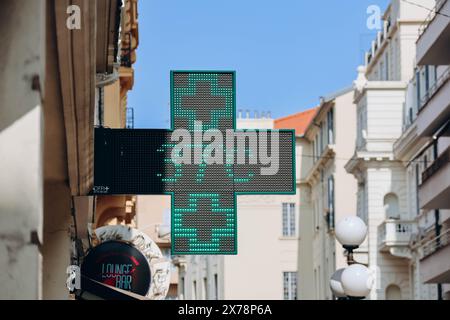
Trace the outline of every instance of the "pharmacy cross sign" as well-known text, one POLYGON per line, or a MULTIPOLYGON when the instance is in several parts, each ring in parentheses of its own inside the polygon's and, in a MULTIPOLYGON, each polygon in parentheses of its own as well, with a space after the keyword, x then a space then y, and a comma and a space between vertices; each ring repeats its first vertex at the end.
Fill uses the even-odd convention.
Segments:
MULTIPOLYGON (((237 254, 237 243, 236 194, 295 194, 295 159, 294 155, 295 137, 293 130, 235 130, 235 73, 226 71, 171 71, 171 104, 172 130, 150 129, 117 129, 95 128, 94 183, 92 194, 170 194, 172 198, 171 232, 172 254, 237 254)), ((254 222, 254 228, 258 229, 258 221, 254 222)))

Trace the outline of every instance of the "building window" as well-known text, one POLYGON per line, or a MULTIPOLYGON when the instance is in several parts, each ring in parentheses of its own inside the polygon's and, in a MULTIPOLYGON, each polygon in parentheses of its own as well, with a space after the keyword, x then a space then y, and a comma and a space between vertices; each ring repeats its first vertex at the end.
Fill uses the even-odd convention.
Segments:
POLYGON ((394 284, 391 284, 386 288, 385 293, 385 299, 388 300, 400 300, 402 299, 401 290, 399 286, 394 284))
POLYGON ((179 295, 181 299, 184 299, 185 289, 185 278, 183 277, 182 276, 180 280, 179 291, 179 295))
POLYGON ((318 283, 317 270, 315 267, 314 272, 314 285, 315 295, 315 299, 317 300, 319 299, 318 288, 318 283))
POLYGON ((366 135, 366 131, 364 130, 365 126, 364 119, 364 109, 360 110, 359 109, 357 125, 358 130, 357 135, 357 147, 360 148, 362 147, 367 137, 366 135))
POLYGON ((214 288, 215 296, 215 300, 218 300, 219 299, 218 284, 218 275, 216 274, 214 274, 214 288))
POLYGON ((413 113, 413 108, 409 108, 408 111, 409 118, 409 122, 407 123, 412 124, 413 120, 414 120, 413 117, 414 116, 413 113))
POLYGON ((196 300, 197 298, 197 283, 194 279, 193 283, 192 292, 192 300, 196 300))
POLYGON ((283 203, 282 206, 282 211, 283 226, 282 230, 283 236, 295 236, 296 234, 296 226, 295 203, 283 203))
POLYGON ((433 85, 435 85, 437 81, 437 70, 438 66, 436 64, 434 67, 433 65, 432 72, 433 70, 432 75, 432 76, 433 82, 432 80, 433 85))
POLYGON ((384 77, 384 65, 383 61, 381 61, 378 67, 378 72, 379 80, 381 81, 386 80, 382 77, 384 77))
POLYGON ((208 299, 208 290, 207 279, 205 276, 203 279, 203 285, 202 289, 203 293, 203 299, 206 300, 208 299))
POLYGON ((385 55, 385 80, 388 81, 389 79, 389 56, 387 52, 385 55))
POLYGON ((315 139, 312 144, 313 159, 313 163, 314 162, 316 161, 316 154, 315 143, 315 139))
POLYGON ((334 144, 334 112, 332 107, 327 114, 327 120, 328 138, 328 144, 334 144))
POLYGON ((322 154, 324 149, 324 125, 325 124, 321 123, 320 128, 320 154, 322 154))
POLYGON ((416 96, 418 108, 418 110, 420 110, 422 106, 421 91, 421 87, 420 74, 419 70, 417 71, 416 72, 416 96))
POLYGON ((385 215, 386 219, 398 219, 400 218, 399 207, 399 201, 397 195, 393 193, 390 193, 385 195, 384 199, 384 203, 385 215))
POLYGON ((315 143, 316 141, 315 145, 316 151, 316 161, 320 156, 320 145, 319 136, 320 135, 316 134, 315 143))
POLYGON ((428 70, 427 66, 423 66, 425 67, 420 68, 418 76, 418 85, 419 89, 418 91, 419 97, 418 99, 420 108, 422 108, 427 99, 428 89, 429 83, 428 74, 428 70))
POLYGON ((321 226, 321 222, 319 214, 319 201, 320 200, 316 199, 314 205, 314 213, 315 227, 315 231, 317 231, 319 230, 321 226))
POLYGON ((334 208, 335 204, 334 177, 330 176, 328 179, 328 211, 327 215, 328 227, 330 230, 334 229, 335 212, 334 208))
POLYGON ((284 300, 296 300, 297 298, 297 272, 283 272, 283 282, 284 300))
POLYGON ((416 164, 415 169, 415 177, 416 175, 415 184, 416 190, 415 190, 416 208, 416 214, 419 215, 420 215, 419 197, 418 195, 419 189, 419 182, 420 184, 419 175, 420 171, 419 166, 419 164, 416 164))

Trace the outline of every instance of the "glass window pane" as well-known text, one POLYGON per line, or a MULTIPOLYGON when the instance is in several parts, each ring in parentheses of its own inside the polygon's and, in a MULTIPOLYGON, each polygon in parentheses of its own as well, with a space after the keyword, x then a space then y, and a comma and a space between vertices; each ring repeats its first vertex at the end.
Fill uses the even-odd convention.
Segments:
POLYGON ((282 205, 282 232, 283 236, 287 236, 288 234, 288 214, 287 209, 288 211, 287 205, 288 204, 284 203, 282 205))
POLYGON ((295 217, 295 204, 291 203, 293 204, 290 204, 290 236, 295 236, 295 217))
POLYGON ((283 295, 285 300, 296 300, 297 298, 297 272, 283 272, 283 295))

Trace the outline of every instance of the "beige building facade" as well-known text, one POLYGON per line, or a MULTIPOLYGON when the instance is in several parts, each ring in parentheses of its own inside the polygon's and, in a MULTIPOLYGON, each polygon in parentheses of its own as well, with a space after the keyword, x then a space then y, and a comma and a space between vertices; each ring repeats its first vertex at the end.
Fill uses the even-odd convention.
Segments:
MULTIPOLYGON (((348 215, 356 215, 356 205, 357 183, 355 178, 345 171, 344 165, 353 153, 356 137, 356 107, 353 101, 353 89, 349 87, 323 98, 316 114, 309 124, 303 137, 303 144, 308 144, 308 151, 299 156, 303 165, 303 171, 300 177, 301 181, 304 185, 304 189, 300 190, 300 200, 309 204, 306 209, 300 211, 300 225, 301 231, 299 253, 299 295, 301 299, 332 299, 332 294, 329 288, 329 280, 335 270, 346 266, 346 260, 342 246, 336 240, 334 234, 335 224, 348 215), (305 256, 309 245, 312 249, 310 256, 305 256)), ((363 263, 368 260, 366 256, 367 249, 365 244, 355 252, 355 258, 363 263)))
POLYGON ((89 229, 96 225, 108 224, 117 217, 131 222, 133 214, 133 202, 131 197, 105 198, 88 196, 93 184, 93 149, 94 125, 123 126, 127 88, 122 82, 130 79, 131 64, 119 75, 122 52, 120 44, 124 29, 137 33, 137 21, 129 17, 137 17, 136 1, 101 0, 87 1, 8 0, 3 2, 0 15, 1 39, 7 49, 0 73, 0 147, 1 152, 0 164, 4 170, 0 182, 2 193, 0 199, 0 299, 69 299, 69 292, 66 286, 67 266, 79 264, 90 245, 89 229))

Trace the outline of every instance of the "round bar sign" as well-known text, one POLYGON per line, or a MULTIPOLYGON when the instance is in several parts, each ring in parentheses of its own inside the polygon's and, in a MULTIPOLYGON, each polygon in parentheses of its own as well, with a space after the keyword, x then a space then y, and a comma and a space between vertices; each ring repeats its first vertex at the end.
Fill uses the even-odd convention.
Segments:
POLYGON ((138 294, 144 296, 147 294, 150 287, 151 277, 151 273, 149 264, 145 256, 137 249, 132 245, 122 241, 113 240, 100 243, 89 251, 82 264, 81 269, 82 275, 86 276, 96 281, 138 294))

